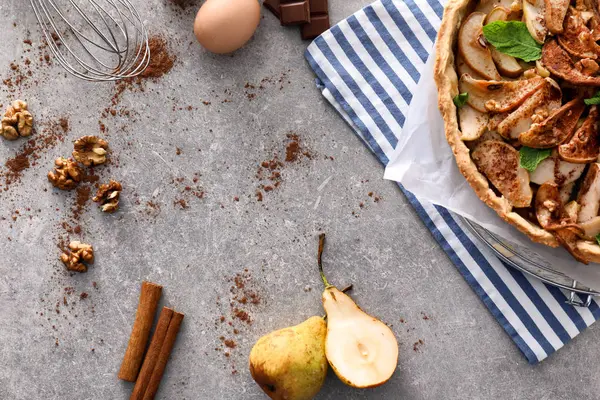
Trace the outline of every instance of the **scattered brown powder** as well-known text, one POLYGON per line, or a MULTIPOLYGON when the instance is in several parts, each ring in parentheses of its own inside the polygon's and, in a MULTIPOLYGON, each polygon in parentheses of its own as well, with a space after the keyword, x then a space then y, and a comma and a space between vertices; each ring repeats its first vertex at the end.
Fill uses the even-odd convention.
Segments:
POLYGON ((146 69, 140 76, 140 78, 159 78, 170 72, 177 58, 172 54, 164 37, 160 35, 156 35, 149 38, 149 48, 151 56, 149 65, 146 69))
POLYGON ((413 344, 413 351, 418 352, 420 351, 422 345, 424 345, 424 340, 420 339, 418 341, 413 344))
POLYGON ((177 199, 173 202, 175 206, 179 205, 181 209, 186 209, 189 207, 188 204, 185 199, 177 199))
POLYGON ((90 200, 91 194, 91 188, 88 184, 84 186, 79 186, 76 190, 76 196, 75 205, 73 208, 73 212, 72 216, 74 220, 79 220, 82 213, 85 209, 90 200))
MULTIPOLYGON (((138 76, 133 78, 117 81, 115 87, 110 106, 103 111, 102 116, 106 118, 109 114, 113 116, 117 115, 117 111, 116 107, 120 104, 123 94, 127 91, 145 91, 145 82, 147 79, 156 80, 169 73, 174 65, 176 57, 171 51, 165 37, 161 35, 156 35, 149 38, 150 61, 148 66, 144 72, 138 76)), ((106 125, 101 121, 99 121, 101 131, 106 131, 106 125)), ((118 110, 120 114, 128 115, 129 111, 118 110)))
POLYGON ((282 162, 278 153, 274 154, 273 158, 261 162, 257 170, 256 177, 260 183, 256 193, 257 201, 263 201, 263 192, 267 193, 273 191, 280 186, 283 180, 282 173, 282 169, 288 164, 299 162, 303 158, 312 158, 311 153, 302 147, 300 136, 294 133, 288 133, 286 136, 285 151, 285 156, 282 162))
POLYGON ((68 118, 62 117, 56 120, 44 121, 37 123, 37 127, 34 131, 31 138, 24 143, 14 156, 7 159, 4 164, 4 168, 0 168, 0 190, 8 191, 11 185, 19 183, 24 171, 37 164, 37 160, 41 158, 44 153, 56 146, 57 142, 63 142, 68 131, 68 118), (66 120, 67 124, 66 131, 62 125, 61 120, 66 120))

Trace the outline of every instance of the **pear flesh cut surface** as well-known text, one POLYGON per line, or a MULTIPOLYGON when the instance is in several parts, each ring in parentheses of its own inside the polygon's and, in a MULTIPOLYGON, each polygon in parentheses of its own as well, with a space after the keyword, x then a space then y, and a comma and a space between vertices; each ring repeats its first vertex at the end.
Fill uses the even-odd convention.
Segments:
POLYGON ((458 50, 462 57, 465 63, 480 75, 489 80, 500 80, 501 77, 497 70, 486 42, 484 41, 482 32, 483 22, 486 16, 484 13, 474 12, 469 15, 461 27, 458 34, 458 50))
POLYGON ((270 398, 276 400, 311 400, 317 395, 325 380, 327 373, 327 360, 325 354, 325 341, 327 329, 324 318, 315 316, 296 326, 275 331, 260 338, 252 349, 249 358, 250 363, 249 368, 253 378, 270 398))
POLYGON ((398 344, 394 334, 389 327, 377 319, 363 312, 354 302, 351 298, 334 287, 329 287, 322 294, 323 305, 328 317, 327 328, 326 351, 327 358, 336 375, 347 385, 358 388, 376 387, 386 382, 392 375, 396 369, 398 360, 398 344))

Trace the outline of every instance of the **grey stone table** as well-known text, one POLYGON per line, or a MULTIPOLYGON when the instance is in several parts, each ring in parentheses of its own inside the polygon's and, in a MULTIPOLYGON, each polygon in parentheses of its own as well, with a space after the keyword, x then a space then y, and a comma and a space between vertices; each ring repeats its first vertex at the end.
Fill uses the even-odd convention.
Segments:
MULTIPOLYGON (((178 61, 165 77, 124 91, 114 109, 103 115, 116 91, 114 84, 88 84, 66 76, 59 67, 44 59, 45 49, 40 48, 40 34, 27 1, 5 0, 0 5, 0 75, 4 81, 0 102, 5 105, 18 96, 28 101, 38 122, 36 147, 18 181, 6 186, 7 168, 2 167, 0 205, 0 399, 126 399, 133 386, 115 378, 132 324, 141 280, 148 279, 165 285, 162 302, 187 314, 158 395, 163 399, 265 399, 247 370, 247 354, 257 338, 269 331, 298 323, 321 312, 319 279, 315 266, 316 235, 326 231, 329 238, 325 261, 331 281, 340 285, 354 283, 353 297, 366 310, 392 325, 400 341, 399 369, 389 383, 372 391, 347 388, 331 373, 318 399, 592 399, 600 396, 599 331, 594 326, 539 366, 530 366, 443 253, 394 183, 383 180, 381 166, 320 95, 302 55, 307 43, 300 40, 298 29, 285 29, 266 11, 253 41, 230 57, 206 54, 195 42, 191 30, 197 4, 184 10, 163 1, 136 1, 154 34, 163 34, 178 61), (86 133, 106 137, 112 147, 111 164, 94 170, 103 182, 112 177, 124 183, 121 211, 106 216, 90 203, 73 212, 76 194, 54 190, 44 178, 55 157, 71 153, 73 140, 86 133), (69 237, 94 244, 98 260, 86 274, 69 275, 59 260, 58 242, 69 237), (303 149, 295 161, 286 161, 286 147, 295 140, 287 135, 297 135, 303 149), (274 160, 278 178, 260 164, 274 160), (69 128, 62 132, 56 121, 68 118, 69 128), (78 224, 82 233, 68 233, 78 224)), ((331 0, 333 23, 366 5, 368 0, 331 0)), ((26 141, 0 143, 1 164, 27 148, 26 141)))

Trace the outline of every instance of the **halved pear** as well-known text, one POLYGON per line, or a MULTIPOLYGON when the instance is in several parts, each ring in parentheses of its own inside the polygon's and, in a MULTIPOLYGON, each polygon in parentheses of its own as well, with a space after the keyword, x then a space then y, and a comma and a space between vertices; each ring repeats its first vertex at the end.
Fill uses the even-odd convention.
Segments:
POLYGON ((531 203, 533 195, 530 185, 529 172, 520 166, 519 161, 519 152, 512 146, 503 142, 494 140, 489 140, 478 145, 472 153, 472 158, 477 167, 514 207, 528 207, 531 203))
MULTIPOLYGON (((497 68, 501 75, 513 78, 519 77, 524 70, 515 58, 506 54, 500 52, 490 45, 490 50, 492 58, 495 63, 497 68)), ((484 25, 497 21, 506 21, 510 13, 510 9, 502 6, 498 6, 490 11, 485 20, 484 25)))
POLYGON ((563 25, 568 8, 569 8, 570 0, 545 0, 545 24, 549 31, 554 34, 561 34, 563 31, 563 25))
POLYGON ((590 167, 586 175, 579 191, 577 201, 580 205, 580 209, 578 215, 577 222, 582 223, 589 221, 598 216, 598 212, 600 208, 600 164, 595 163, 590 165, 590 167))
POLYGON ((466 104, 464 106, 458 109, 458 114, 461 134, 460 137, 462 141, 470 141, 478 138, 486 131, 489 118, 488 114, 478 111, 466 104))
POLYGON ((536 76, 528 79, 513 81, 496 81, 478 80, 474 79, 469 75, 462 75, 459 81, 459 86, 460 92, 465 92, 469 93, 467 103, 472 107, 481 112, 505 112, 513 110, 544 85, 546 81, 542 77, 536 76))
POLYGON ((523 8, 523 19, 531 35, 538 43, 543 44, 547 35, 548 31, 545 24, 545 5, 544 0, 523 0, 522 4, 523 8))
POLYGON ((561 160, 558 156, 558 152, 553 150, 552 155, 540 162, 535 170, 530 173, 530 182, 540 185, 548 182, 557 184, 560 186, 565 186, 571 184, 581 177, 582 174, 585 169, 585 164, 579 164, 571 163, 561 160))
POLYGON ((598 136, 598 110, 596 105, 592 105, 588 115, 583 123, 572 136, 569 142, 561 145, 558 148, 559 155, 563 160, 574 163, 590 163, 596 161, 600 154, 600 150, 598 136))
POLYGON ((576 129, 578 120, 585 109, 585 103, 580 99, 574 99, 553 112, 545 120, 538 124, 532 124, 529 130, 523 133, 518 137, 521 144, 529 147, 542 149, 555 147, 569 140, 576 129))
POLYGON ((323 306, 327 314, 327 334, 325 346, 327 358, 331 367, 342 382, 350 386, 358 388, 370 388, 379 386, 387 382, 396 370, 398 361, 398 343, 392 330, 384 323, 362 311, 348 295, 329 284, 324 274, 321 260, 326 236, 322 234, 319 239, 318 265, 325 289, 322 295, 323 306))
POLYGON ((600 86, 600 77, 590 76, 586 75, 576 68, 574 63, 568 53, 559 45, 555 39, 551 39, 546 42, 543 47, 541 60, 543 65, 554 75, 566 81, 575 85, 579 85, 600 86))
POLYGON ((489 47, 483 36, 482 30, 484 18, 487 16, 483 13, 473 12, 466 19, 460 29, 458 35, 458 50, 467 64, 480 75, 487 79, 496 80, 500 80, 501 77, 497 70, 491 55, 489 47))

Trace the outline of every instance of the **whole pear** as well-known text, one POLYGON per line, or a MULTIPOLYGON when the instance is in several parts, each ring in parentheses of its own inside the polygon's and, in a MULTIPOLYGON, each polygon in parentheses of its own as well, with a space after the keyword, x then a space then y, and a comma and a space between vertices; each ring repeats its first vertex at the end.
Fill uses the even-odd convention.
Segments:
POLYGON ((324 318, 315 316, 298 325, 275 331, 260 338, 254 346, 249 357, 251 374, 253 378, 270 398, 276 400, 309 400, 314 398, 321 388, 326 377, 328 364, 325 352, 325 343, 327 328, 324 318))

